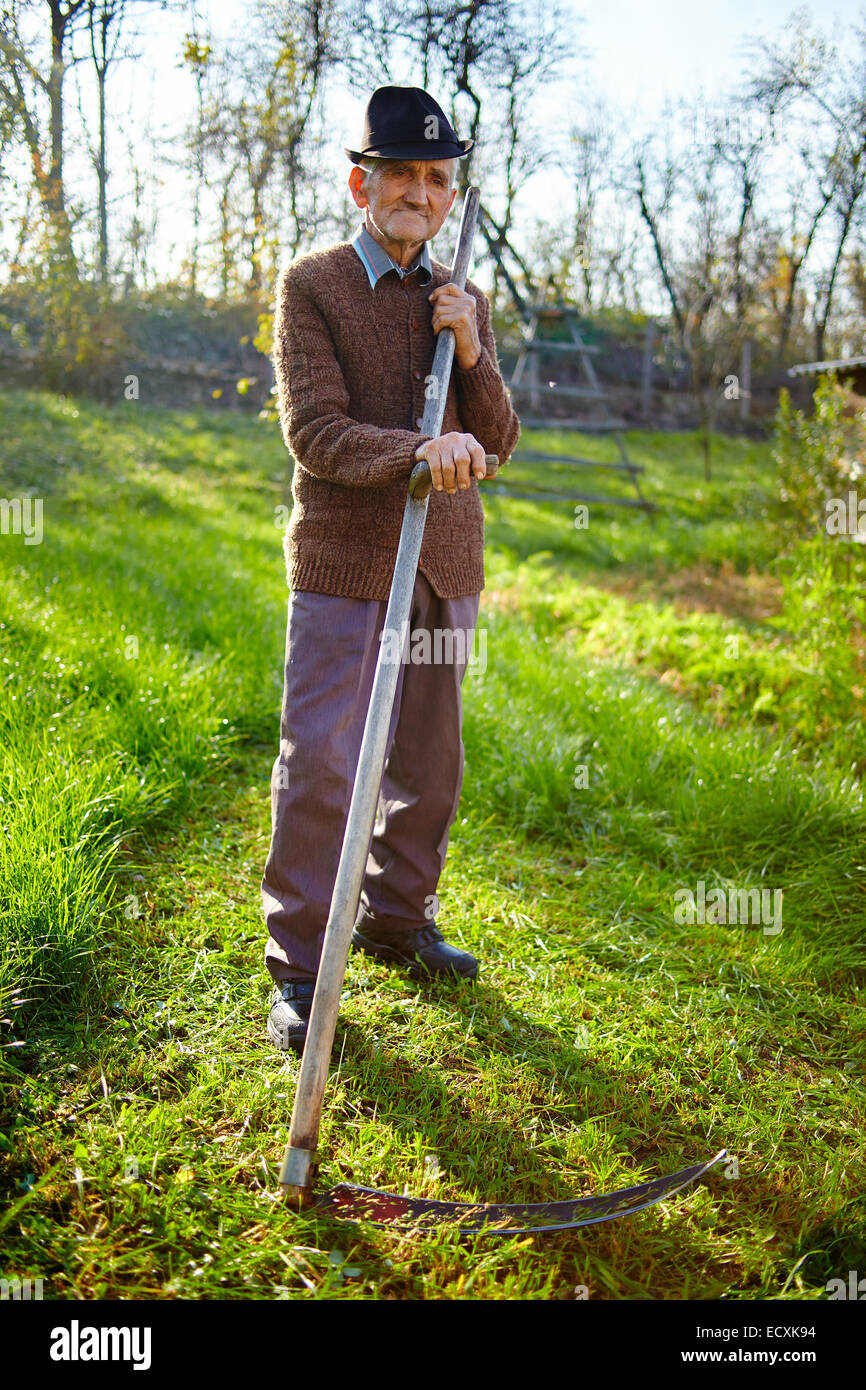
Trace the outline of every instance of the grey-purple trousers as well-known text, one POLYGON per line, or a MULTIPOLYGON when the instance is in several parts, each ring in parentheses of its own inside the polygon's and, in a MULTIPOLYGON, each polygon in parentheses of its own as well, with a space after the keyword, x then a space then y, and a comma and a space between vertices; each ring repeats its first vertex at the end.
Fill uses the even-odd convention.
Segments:
MULTIPOLYGON (((386 602, 295 591, 289 598, 280 748, 271 779, 272 837, 262 883, 263 906, 269 935, 264 960, 274 980, 311 978, 317 972, 387 606, 386 602)), ((472 650, 480 596, 440 599, 420 571, 414 586, 406 660, 401 659, 385 770, 360 902, 389 929, 421 927, 435 917, 435 895, 459 801, 464 766, 461 685, 472 650), (441 660, 423 661, 425 639, 413 636, 423 628, 431 632, 426 654, 441 660)))

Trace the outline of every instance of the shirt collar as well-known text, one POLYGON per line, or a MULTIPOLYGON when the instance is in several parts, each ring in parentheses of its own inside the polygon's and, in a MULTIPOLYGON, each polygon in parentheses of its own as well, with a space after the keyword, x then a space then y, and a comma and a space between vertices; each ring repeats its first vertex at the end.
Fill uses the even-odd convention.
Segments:
POLYGON ((371 235, 362 223, 351 242, 367 273, 371 288, 375 288, 379 279, 391 270, 396 270, 402 280, 414 270, 418 270, 420 283, 427 284, 432 277, 432 266, 427 243, 423 243, 421 252, 411 267, 405 269, 397 264, 379 243, 371 235))

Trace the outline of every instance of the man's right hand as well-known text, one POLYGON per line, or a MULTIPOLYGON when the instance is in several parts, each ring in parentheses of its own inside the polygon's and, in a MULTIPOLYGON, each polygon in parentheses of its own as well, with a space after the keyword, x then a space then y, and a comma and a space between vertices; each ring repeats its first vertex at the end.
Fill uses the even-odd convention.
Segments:
POLYGON ((486 476, 485 450, 471 434, 452 432, 427 441, 416 450, 416 460, 427 460, 430 468, 433 488, 453 494, 458 490, 468 490, 473 475, 480 480, 486 476))

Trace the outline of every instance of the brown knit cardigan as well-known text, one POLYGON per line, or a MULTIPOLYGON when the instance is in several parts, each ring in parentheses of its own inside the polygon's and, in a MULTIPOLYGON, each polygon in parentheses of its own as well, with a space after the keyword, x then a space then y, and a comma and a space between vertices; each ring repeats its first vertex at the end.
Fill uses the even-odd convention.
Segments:
MULTIPOLYGON (((432 280, 424 287, 413 274, 406 283, 389 273, 371 289, 366 271, 351 244, 347 243, 301 257, 280 273, 277 290, 274 361, 282 435, 296 462, 293 486, 294 507, 284 546, 290 588, 379 601, 388 598, 415 449, 430 436, 419 433, 435 346, 429 293, 450 280, 450 270, 434 260, 432 280)), ((481 357, 470 371, 454 365, 441 433, 457 430, 472 433, 488 452, 506 462, 519 437, 519 424, 499 371, 488 300, 469 280, 466 287, 476 298, 481 357)), ((466 492, 431 494, 419 567, 439 596, 450 598, 477 593, 483 588, 483 510, 475 480, 466 492)))

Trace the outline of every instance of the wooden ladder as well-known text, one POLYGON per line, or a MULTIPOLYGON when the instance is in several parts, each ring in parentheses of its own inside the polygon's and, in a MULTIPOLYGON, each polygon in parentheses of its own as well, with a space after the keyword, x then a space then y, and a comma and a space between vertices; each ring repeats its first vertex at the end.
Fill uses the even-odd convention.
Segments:
POLYGON ((519 348, 518 356, 509 384, 513 396, 528 396, 531 412, 541 409, 542 394, 594 401, 601 407, 601 417, 572 418, 521 416, 521 424, 528 429, 554 429, 578 431, 584 433, 610 432, 617 445, 619 462, 604 462, 575 455, 567 456, 528 450, 513 455, 514 462, 547 462, 582 468, 605 469, 626 473, 635 489, 636 498, 601 496, 520 483, 512 488, 504 481, 490 493, 542 500, 559 499, 635 507, 651 513, 658 509, 643 494, 639 481, 644 468, 629 458, 621 431, 627 428, 626 422, 612 417, 607 395, 598 378, 592 358, 600 349, 584 342, 577 323, 580 311, 564 305, 528 304, 521 309, 527 328, 518 344, 505 345, 519 348), (540 362, 545 356, 563 361, 576 359, 586 381, 585 385, 561 385, 554 382, 542 387, 539 378, 540 362), (552 341, 539 336, 541 323, 566 323, 570 342, 552 341))

